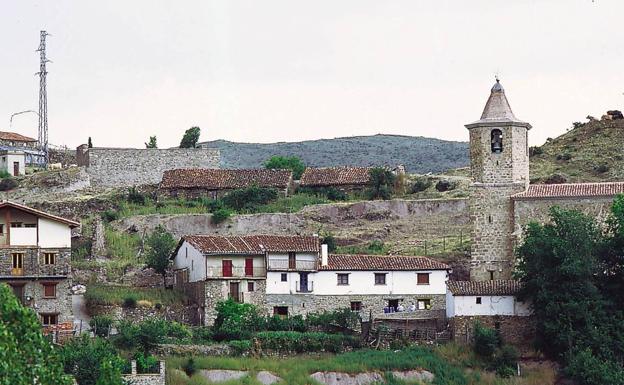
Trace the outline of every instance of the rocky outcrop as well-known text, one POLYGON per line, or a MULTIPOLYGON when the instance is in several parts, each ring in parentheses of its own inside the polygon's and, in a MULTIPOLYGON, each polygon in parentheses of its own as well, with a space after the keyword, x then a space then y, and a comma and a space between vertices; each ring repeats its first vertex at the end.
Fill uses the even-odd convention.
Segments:
POLYGON ((310 376, 313 380, 326 385, 368 385, 378 383, 383 383, 384 379, 382 375, 376 372, 352 374, 337 372, 316 372, 310 376))

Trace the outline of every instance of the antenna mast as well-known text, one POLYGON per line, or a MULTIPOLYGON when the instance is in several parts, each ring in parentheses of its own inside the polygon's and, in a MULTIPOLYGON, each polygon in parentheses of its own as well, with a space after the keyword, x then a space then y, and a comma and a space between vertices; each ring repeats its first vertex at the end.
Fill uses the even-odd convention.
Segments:
POLYGON ((46 38, 49 34, 45 31, 40 31, 40 44, 37 50, 40 54, 40 71, 37 73, 40 78, 39 101, 39 111, 38 134, 38 142, 40 150, 44 153, 44 162, 47 167, 49 161, 48 144, 48 130, 47 107, 47 98, 46 79, 47 75, 46 64, 49 61, 46 56, 46 38))

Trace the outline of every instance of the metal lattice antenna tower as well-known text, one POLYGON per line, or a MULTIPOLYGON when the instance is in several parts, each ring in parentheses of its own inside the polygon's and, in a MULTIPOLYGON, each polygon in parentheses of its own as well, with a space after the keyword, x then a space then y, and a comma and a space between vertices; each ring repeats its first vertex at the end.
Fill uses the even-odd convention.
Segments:
POLYGON ((39 112, 38 135, 38 142, 40 150, 44 152, 45 163, 46 167, 49 161, 48 146, 48 130, 47 107, 47 98, 46 79, 47 75, 46 64, 49 61, 46 56, 46 38, 49 34, 45 31, 40 31, 40 44, 37 50, 40 54, 40 71, 37 73, 40 78, 39 101, 39 112))

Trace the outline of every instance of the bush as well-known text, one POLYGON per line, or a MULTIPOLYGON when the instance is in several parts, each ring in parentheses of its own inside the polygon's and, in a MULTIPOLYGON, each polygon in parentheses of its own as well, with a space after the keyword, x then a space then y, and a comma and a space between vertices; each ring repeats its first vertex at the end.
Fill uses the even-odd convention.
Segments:
POLYGON ((110 329, 114 322, 114 320, 111 316, 105 315, 96 315, 88 322, 95 335, 101 337, 108 337, 110 329))
POLYGON ((427 190, 432 184, 432 180, 427 177, 418 177, 414 182, 411 189, 412 193, 416 193, 421 192, 427 190))
POLYGON ((324 234, 321 240, 322 245, 323 244, 327 244, 328 248, 328 252, 335 252, 337 245, 335 237, 331 233, 327 233, 325 234, 324 234))
POLYGON ((333 187, 331 187, 326 190, 326 194, 325 194, 327 198, 328 199, 332 201, 345 201, 349 198, 348 197, 345 191, 340 190, 333 187))
POLYGON ((17 181, 13 178, 9 177, 10 178, 4 178, 0 180, 0 191, 8 191, 13 189, 17 187, 18 185, 17 181))
POLYGON ((378 199, 380 198, 386 200, 391 198, 394 191, 394 187, 396 176, 388 169, 381 167, 378 167, 370 169, 370 180, 369 184, 370 188, 368 194, 370 199, 378 199))
POLYGON ((140 205, 144 205, 146 201, 146 199, 145 195, 137 191, 135 187, 131 187, 128 192, 127 201, 130 203, 138 204, 140 205))
POLYGON ((538 156, 542 154, 543 154, 544 151, 543 151, 542 147, 537 146, 533 146, 529 148, 529 155, 530 157, 534 156, 538 156))
POLYGON ((159 373, 159 363, 157 359, 153 356, 139 352, 135 354, 134 359, 136 360, 137 368, 137 373, 141 374, 150 373, 159 373))
POLYGON ((344 329, 354 329, 357 325, 359 321, 359 315, 347 308, 331 311, 325 311, 321 313, 308 314, 307 321, 309 325, 319 327, 323 330, 330 331, 336 327, 344 329))
POLYGON ((89 338, 85 333, 81 337, 71 339, 67 342, 59 349, 60 357, 65 373, 73 375, 79 385, 94 385, 105 376, 110 373, 112 367, 112 372, 119 372, 116 380, 121 381, 120 374, 125 362, 118 355, 114 347, 107 340, 97 337, 93 339, 89 338), (105 362, 110 365, 109 370, 103 368, 105 362))
POLYGON ((572 157, 573 156, 569 153, 562 153, 564 154, 559 154, 556 156, 556 160, 560 160, 567 161, 571 159, 572 157))
POLYGON ((517 368, 516 368, 519 355, 517 351, 513 346, 509 345, 505 345, 498 350, 494 356, 493 361, 493 367, 498 375, 501 377, 509 377, 513 376, 517 372, 517 368))
POLYGON ((222 199, 224 205, 237 211, 246 211, 253 212, 260 206, 268 203, 277 199, 278 195, 277 191, 272 188, 263 188, 255 186, 234 190, 226 194, 222 199))
POLYGON ((182 370, 186 373, 188 377, 191 377, 197 370, 197 366, 193 358, 191 356, 187 361, 182 367, 182 370))
POLYGON ((0 170, 0 178, 2 179, 11 178, 11 174, 6 170, 0 170))
POLYGON ((448 180, 445 179, 438 181, 435 186, 436 190, 440 192, 443 192, 452 190, 456 188, 457 186, 456 182, 455 182, 448 180))
POLYGON ((263 349, 268 349, 284 353, 322 352, 321 351, 336 353, 343 352, 352 348, 359 348, 361 345, 360 339, 355 336, 314 332, 309 332, 305 333, 290 331, 270 331, 266 332, 260 332, 255 335, 263 349))
POLYGON ((211 328, 205 327, 196 327, 192 329, 192 338, 195 343, 201 343, 208 342, 212 340, 213 340, 213 332, 211 328))
POLYGON ((624 369, 615 362, 603 360, 595 356, 589 348, 585 350, 574 352, 568 356, 567 365, 565 369, 566 374, 575 379, 581 385, 593 385, 597 384, 604 385, 619 385, 624 384, 624 369))
POLYGON ((123 301, 123 305, 121 305, 125 308, 136 308, 137 306, 137 300, 136 296, 135 296, 131 294, 131 295, 126 296, 123 301))
POLYGON ((212 213, 211 222, 214 224, 219 224, 223 222, 229 218, 231 214, 230 210, 225 208, 221 208, 219 209, 218 209, 212 213))
POLYGON ((217 316, 214 325, 214 339, 218 341, 227 340, 241 340, 250 339, 253 332, 258 329, 258 320, 262 318, 258 316, 256 307, 250 304, 244 304, 238 303, 230 299, 226 301, 218 302, 216 306, 217 316))
POLYGON ((568 178, 564 174, 556 173, 550 176, 544 180, 545 185, 546 184, 559 184, 566 183, 568 178))
POLYGON ((289 157, 283 156, 273 156, 265 162, 263 166, 267 169, 289 169, 293 171, 293 180, 299 180, 304 171, 306 166, 300 158, 296 156, 289 157))
POLYGON ((251 350, 252 346, 252 342, 249 340, 233 340, 228 343, 228 344, 231 348, 234 355, 242 355, 249 352, 251 350))
POLYGON ((598 174, 601 174, 609 171, 610 167, 606 164, 601 164, 594 167, 594 171, 598 174))
POLYGON ((117 211, 113 210, 106 210, 101 213, 102 220, 108 223, 118 219, 119 217, 119 215, 117 211))
POLYGON ((379 240, 373 240, 367 246, 369 251, 373 253, 382 253, 385 249, 385 245, 383 241, 379 240))
POLYGON ((497 348, 499 344, 499 337, 497 332, 493 329, 484 327, 478 322, 474 326, 474 351, 481 356, 488 359, 492 357, 497 348))

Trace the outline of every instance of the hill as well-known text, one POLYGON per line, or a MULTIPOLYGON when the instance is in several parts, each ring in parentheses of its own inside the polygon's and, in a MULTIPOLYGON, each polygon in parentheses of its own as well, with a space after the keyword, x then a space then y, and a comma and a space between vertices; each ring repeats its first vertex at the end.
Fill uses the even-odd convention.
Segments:
POLYGON ((292 142, 284 142, 264 144, 256 143, 241 143, 219 140, 200 143, 202 146, 221 149, 221 166, 225 168, 255 168, 260 167, 264 161, 274 155, 297 156, 303 159, 306 165, 318 167, 344 165, 363 166, 403 164, 410 173, 442 172, 449 169, 467 166, 469 162, 468 143, 462 142, 447 141, 431 138, 393 135, 374 135, 292 142))
POLYGON ((530 174, 532 183, 592 182, 624 180, 624 120, 592 120, 585 123, 575 123, 573 129, 554 139, 549 139, 544 145, 530 148, 530 174))

